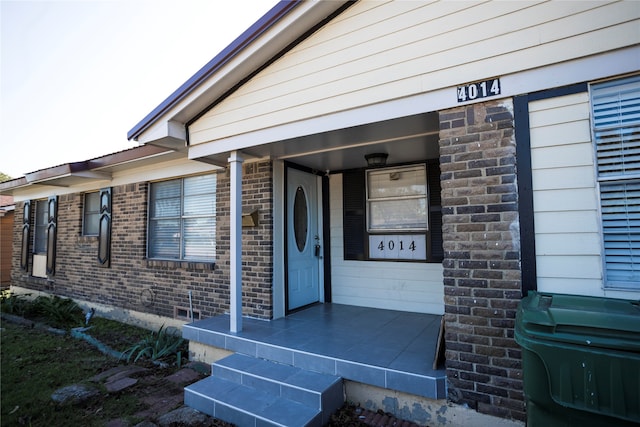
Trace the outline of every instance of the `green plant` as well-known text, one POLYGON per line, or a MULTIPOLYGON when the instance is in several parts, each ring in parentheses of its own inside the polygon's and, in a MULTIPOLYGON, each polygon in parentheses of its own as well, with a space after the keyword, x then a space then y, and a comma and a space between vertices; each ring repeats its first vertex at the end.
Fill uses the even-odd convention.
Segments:
POLYGON ((153 361, 160 361, 164 359, 176 358, 176 363, 181 365, 181 347, 184 345, 185 341, 182 337, 168 332, 163 325, 157 332, 153 332, 128 349, 122 355, 129 363, 135 354, 134 363, 143 357, 147 357, 153 361))
POLYGON ((0 423, 1 427, 18 426, 49 427, 54 426, 82 426, 93 427, 104 426, 109 420, 133 414, 141 409, 136 396, 125 394, 108 395, 104 394, 82 406, 68 406, 60 407, 52 403, 51 394, 59 388, 84 381, 100 372, 110 369, 118 365, 116 360, 103 355, 88 343, 71 337, 48 333, 41 330, 24 327, 8 321, 2 324, 0 350, 1 354, 0 373, 0 406, 1 410, 0 423))
POLYGON ((8 290, 5 290, 0 293, 0 310, 5 313, 19 315, 24 315, 27 311, 28 313, 31 303, 26 297, 31 294, 18 295, 8 290))
POLYGON ((38 296, 33 303, 33 308, 36 314, 45 318, 56 326, 61 326, 66 327, 81 324, 83 320, 83 312, 79 305, 72 300, 67 298, 63 298, 56 296, 47 297, 43 296, 38 296))

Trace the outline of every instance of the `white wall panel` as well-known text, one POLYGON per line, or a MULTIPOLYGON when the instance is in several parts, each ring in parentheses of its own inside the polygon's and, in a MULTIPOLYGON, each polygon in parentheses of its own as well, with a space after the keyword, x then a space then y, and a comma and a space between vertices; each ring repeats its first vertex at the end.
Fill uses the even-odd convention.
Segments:
POLYGON ((550 167, 533 171, 533 180, 536 184, 535 190, 571 189, 582 188, 595 188, 595 178, 592 164, 584 166, 575 166, 558 168, 550 167))
POLYGON ((332 301, 336 303, 435 314, 443 314, 444 307, 443 264, 370 261, 344 261, 342 224, 343 220, 342 199, 342 175, 337 174, 330 176, 331 261, 332 301))
POLYGON ((541 211, 539 206, 534 206, 535 212, 535 230, 537 236, 547 233, 561 234, 562 233, 580 233, 585 232, 594 233, 598 233, 600 228, 597 216, 592 210, 584 210, 560 212, 551 208, 547 211, 541 211))
POLYGON ((557 279, 557 282, 550 281, 552 289, 542 289, 538 286, 538 290, 561 293, 566 293, 562 285, 564 279, 601 279, 602 272, 601 263, 601 258, 598 256, 578 256, 580 255, 571 256, 567 255, 563 256, 554 255, 552 256, 542 256, 538 257, 537 264, 538 274, 544 277, 553 278, 557 279))
MULTIPOLYGON (((544 169, 568 167, 592 165, 594 157, 593 148, 590 143, 584 143, 576 144, 573 140, 576 135, 569 132, 564 133, 567 139, 562 139, 559 135, 555 135, 549 132, 534 132, 532 128, 531 136, 532 140, 547 135, 553 140, 554 144, 541 148, 533 148, 531 153, 532 157, 532 162, 536 163, 536 169, 544 169)), ((557 126, 553 127, 559 130, 563 127, 557 126)), ((573 123, 567 125, 572 128, 573 123)), ((544 144, 550 144, 546 140, 544 144)), ((584 129, 580 132, 584 133, 584 129)))
POLYGON ((365 1, 357 3, 266 69, 201 118, 190 127, 190 142, 194 145, 347 110, 455 86, 461 83, 543 67, 637 44, 639 37, 640 2, 408 2, 404 1, 384 2, 365 1))
POLYGON ((536 237, 536 253, 540 256, 563 256, 567 254, 580 255, 592 255, 599 256, 601 249, 601 242, 598 234, 586 232, 576 232, 572 233, 538 234, 536 237))
POLYGON ((538 277, 538 289, 542 290, 546 290, 549 292, 559 292, 576 295, 599 296, 603 296, 601 287, 602 283, 601 279, 575 278, 563 278, 562 283, 562 291, 557 290, 558 286, 558 278, 542 278, 538 277))
POLYGON ((599 219, 599 204, 595 178, 593 146, 591 142, 589 97, 587 92, 533 102, 529 104, 531 131, 532 160, 537 281, 538 291, 603 296, 602 281, 602 248, 599 219))

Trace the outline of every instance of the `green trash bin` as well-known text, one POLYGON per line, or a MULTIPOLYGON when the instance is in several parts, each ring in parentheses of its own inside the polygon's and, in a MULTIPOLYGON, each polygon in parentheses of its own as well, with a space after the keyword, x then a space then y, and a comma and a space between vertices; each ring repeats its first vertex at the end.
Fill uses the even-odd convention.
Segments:
POLYGON ((520 302, 516 316, 515 339, 522 349, 524 392, 527 404, 527 414, 528 426, 538 427, 567 426, 630 426, 640 424, 640 306, 637 301, 546 293, 531 292, 520 302))

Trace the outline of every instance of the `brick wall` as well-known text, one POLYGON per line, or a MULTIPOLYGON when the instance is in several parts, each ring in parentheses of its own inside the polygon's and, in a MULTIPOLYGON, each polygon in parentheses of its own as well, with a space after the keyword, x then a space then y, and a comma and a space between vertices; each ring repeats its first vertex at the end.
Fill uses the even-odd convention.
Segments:
POLYGON ((442 186, 445 306, 446 367, 451 399, 460 403, 465 403, 481 412, 508 418, 525 420, 522 386, 521 353, 514 340, 515 312, 521 296, 521 282, 515 146, 511 100, 500 100, 456 108, 440 112, 440 157, 442 186))
POLYGON ((4 212, 0 212, 0 289, 4 289, 9 287, 11 280, 12 250, 13 239, 12 235, 14 219, 14 213, 11 209, 4 212))
MULTIPOLYGON (((191 291, 194 310, 204 318, 229 311, 229 179, 222 170, 218 173, 217 206, 217 259, 215 264, 150 260, 146 259, 146 243, 148 183, 138 183, 112 187, 112 222, 111 267, 105 268, 99 267, 97 261, 98 237, 82 236, 82 211, 83 195, 79 193, 63 195, 58 198, 58 232, 56 266, 56 274, 48 280, 35 278, 19 270, 21 221, 14 221, 13 285, 54 293, 58 295, 174 318, 174 307, 189 307, 189 291, 191 291)), ((244 314, 267 319, 272 316, 271 282, 272 260, 272 207, 271 162, 245 165, 246 174, 243 179, 244 206, 249 209, 259 209, 259 226, 243 229, 243 298, 244 314)), ((21 220, 24 207, 22 203, 17 203, 15 217, 21 220)))

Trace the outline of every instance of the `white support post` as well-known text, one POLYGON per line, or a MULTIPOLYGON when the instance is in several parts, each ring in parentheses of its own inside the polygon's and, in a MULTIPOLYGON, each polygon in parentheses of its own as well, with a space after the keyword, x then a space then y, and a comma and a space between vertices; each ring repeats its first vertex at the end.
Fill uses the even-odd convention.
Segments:
POLYGON ((242 331, 242 167, 243 161, 238 151, 232 151, 228 160, 230 169, 230 280, 230 331, 234 333, 242 331))

